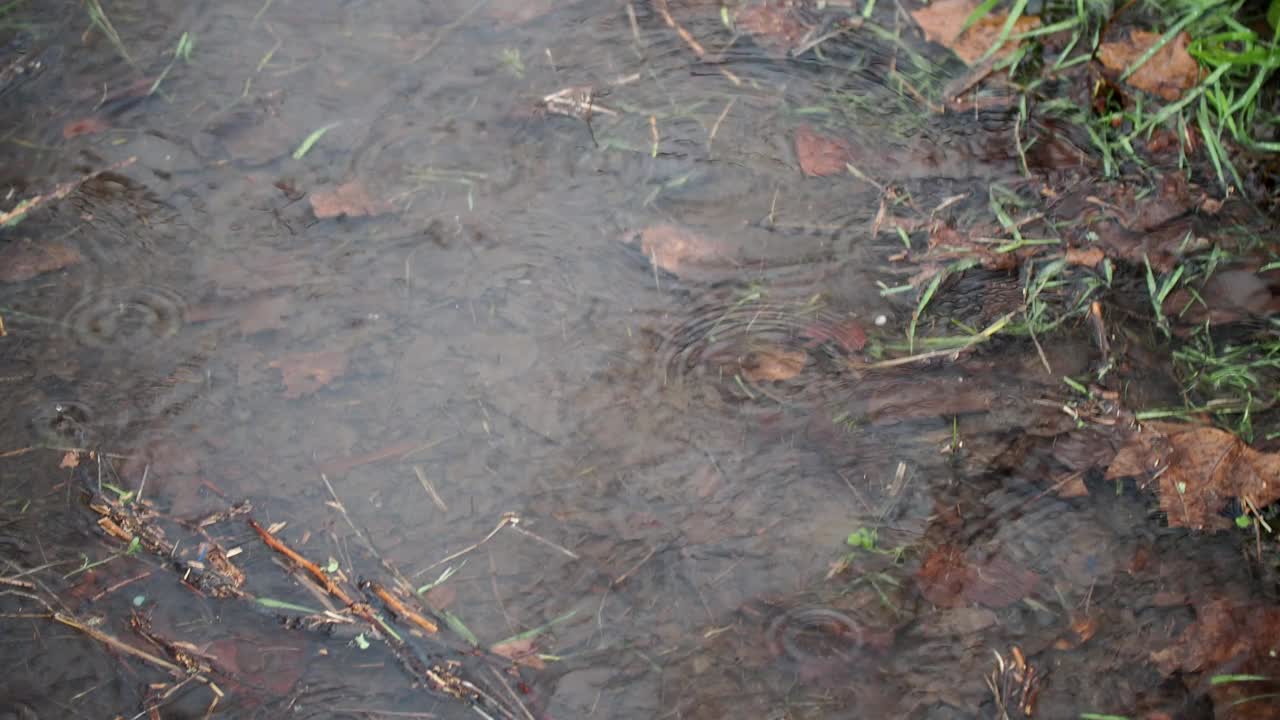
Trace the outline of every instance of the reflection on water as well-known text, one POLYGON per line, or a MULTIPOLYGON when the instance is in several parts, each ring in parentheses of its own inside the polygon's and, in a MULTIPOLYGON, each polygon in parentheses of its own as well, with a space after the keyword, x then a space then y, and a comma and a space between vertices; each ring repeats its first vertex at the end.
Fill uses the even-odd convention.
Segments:
MULTIPOLYGON (((1222 586, 1248 596, 1250 581, 1224 545, 1159 529, 1133 492, 1064 499, 1051 490, 1052 437, 1074 427, 1050 400, 1089 348, 1083 332, 1045 340, 1058 366, 1046 377, 1035 347, 1009 342, 954 363, 894 367, 879 362, 904 342, 915 296, 880 292, 912 279, 886 259, 902 248, 886 221, 881 189, 891 183, 920 207, 984 205, 988 179, 1018 177, 1018 158, 991 137, 1009 126, 999 112, 943 121, 886 76, 901 61, 925 84, 953 80, 950 67, 864 33, 840 32, 819 61, 737 40, 718 63, 702 63, 651 3, 294 2, 104 3, 129 59, 100 28, 86 35, 79 2, 23 7, 53 66, 5 87, 4 184, 45 187, 129 156, 137 163, 8 230, 0 242, 60 240, 79 249, 82 261, 0 288, 0 381, 13 409, 0 423, 0 448, 51 447, 2 459, 0 546, 16 568, 115 552, 75 500, 77 484, 141 493, 197 539, 236 548, 251 594, 295 607, 221 602, 182 587, 160 559, 123 557, 59 581, 68 606, 132 643, 130 612, 148 613, 153 629, 192 644, 225 680, 222 716, 474 716, 473 708, 417 690, 387 649, 342 623, 320 630, 278 620, 324 603, 317 588, 295 579, 241 522, 195 523, 243 498, 297 550, 352 580, 398 572, 421 586, 455 572, 424 595, 446 630, 408 640, 415 657, 459 660, 512 709, 511 692, 537 717, 970 717, 994 714, 988 681, 994 651, 1054 670, 1035 707, 1046 718, 1181 703, 1144 662, 1187 612, 1171 599, 1222 586), (864 178, 802 176, 789 138, 808 124, 845 132, 864 178), (500 676, 468 650, 467 634, 484 648, 537 627, 519 670, 500 676), (313 198, 353 182, 376 201, 361 218, 320 211, 313 198), (577 86, 594 88, 580 107, 549 111, 538 99, 577 86), (682 232, 670 263, 644 238, 682 232), (522 519, 469 552, 508 511, 522 519), (196 40, 190 62, 172 56, 183 32, 196 40), (58 463, 67 448, 95 449, 92 461, 58 463), (91 116, 103 129, 82 136, 62 128, 91 116)), ((194 686, 167 698, 145 686, 165 678, 88 640, 28 622, 10 636, 3 710, 18 717, 127 716, 153 704, 200 716, 211 695, 194 686)), ((670 12, 700 37, 721 35, 719 3, 670 2, 670 12)), ((847 2, 804 15, 823 29, 848 20, 847 2)), ((987 298, 963 296, 978 319, 987 298)))

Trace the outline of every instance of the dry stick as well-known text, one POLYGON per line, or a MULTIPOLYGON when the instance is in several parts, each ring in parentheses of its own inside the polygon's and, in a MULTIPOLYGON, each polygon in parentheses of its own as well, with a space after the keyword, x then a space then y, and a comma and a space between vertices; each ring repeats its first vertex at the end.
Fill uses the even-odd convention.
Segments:
POLYGON ((580 559, 580 556, 567 548, 540 536, 530 531, 513 524, 512 529, 522 534, 548 546, 575 560, 580 559))
POLYGON ((442 513, 447 513, 449 509, 447 505, 437 492, 434 486, 427 477, 424 470, 421 465, 414 465, 413 470, 423 488, 427 493, 433 502, 442 513))
POLYGON ((438 625, 408 606, 379 583, 372 581, 367 581, 361 586, 367 589, 380 599, 394 614, 416 626, 428 633, 438 633, 438 625))
POLYGON ((78 179, 57 185, 54 190, 48 193, 39 195, 21 202, 11 210, 0 214, 0 228, 15 224, 32 211, 47 203, 64 198, 83 184, 95 178, 104 173, 118 170, 133 164, 137 160, 136 156, 118 162, 83 176, 78 179))
POLYGON ((705 59, 707 55, 705 48, 692 36, 692 34, 677 22, 670 13, 667 0, 655 0, 653 4, 668 26, 672 28, 680 37, 700 59, 705 59))
POLYGON ((620 585, 656 554, 657 548, 651 547, 646 555, 639 561, 621 575, 612 581, 611 588, 620 585))
POLYGON ((710 154, 712 148, 712 144, 722 123, 736 102, 736 97, 730 99, 711 128, 707 144, 708 153, 710 154))
POLYGON ((332 498, 332 504, 342 515, 351 529, 364 544, 369 551, 394 578, 404 592, 412 594, 413 584, 401 573, 399 569, 384 558, 366 534, 354 523, 326 475, 322 473, 321 477, 327 488, 332 498))
MULTIPOLYGON (((247 518, 248 523, 269 547, 306 570, 336 599, 343 603, 348 611, 365 622, 376 635, 384 639, 398 659, 415 673, 419 674, 429 682, 434 690, 460 700, 469 702, 473 698, 483 698, 492 702, 488 695, 467 681, 456 678, 434 667, 426 667, 407 651, 405 643, 389 635, 387 631, 388 627, 373 611, 367 603, 357 603, 316 564, 308 560, 276 538, 252 518, 247 518)), ((490 716, 476 705, 471 705, 472 709, 486 717, 490 716)), ((506 715, 511 714, 495 702, 495 708, 506 715)))
POLYGON ((113 636, 82 623, 73 617, 62 612, 53 612, 50 619, 80 632, 120 652, 143 660, 169 672, 176 677, 181 677, 187 674, 181 667, 164 659, 135 647, 113 636))
POLYGON ((412 577, 416 578, 443 564, 447 563, 473 551, 486 543, 505 527, 512 526, 519 522, 519 517, 514 513, 504 513, 498 524, 480 541, 450 555, 415 573, 412 577))
POLYGON ((523 716, 528 720, 536 720, 531 713, 503 676, 494 668, 490 664, 486 666, 507 692, 523 716))
POLYGON ((286 545, 252 518, 248 518, 247 522, 257 533, 268 547, 285 557, 309 573, 320 585, 327 592, 350 610, 356 603, 324 570, 286 545))

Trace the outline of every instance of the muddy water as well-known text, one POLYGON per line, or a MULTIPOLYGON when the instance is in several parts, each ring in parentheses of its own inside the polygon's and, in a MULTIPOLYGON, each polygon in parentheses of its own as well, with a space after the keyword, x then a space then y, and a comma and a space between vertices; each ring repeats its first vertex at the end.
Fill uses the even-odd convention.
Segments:
MULTIPOLYGON (((475 716, 476 710, 419 689, 380 643, 363 650, 347 627, 310 630, 281 622, 291 612, 196 595, 154 558, 118 558, 87 573, 61 576, 118 550, 76 496, 100 481, 141 492, 168 517, 195 519, 244 499, 297 550, 354 578, 388 579, 378 556, 418 585, 457 569, 427 600, 465 625, 482 647, 561 619, 535 641, 542 658, 507 683, 537 717, 996 717, 986 677, 1015 644, 1046 677, 1035 708, 1045 718, 1155 709, 1196 717, 1198 689, 1166 684, 1146 658, 1190 618, 1181 602, 1208 590, 1246 598, 1256 592, 1230 543, 1165 530, 1133 489, 1065 500, 1046 489, 1061 413, 1047 399, 1062 393, 1031 346, 1009 341, 956 363, 865 369, 883 348, 903 343, 913 297, 880 293, 918 270, 889 262, 901 240, 871 231, 882 193, 873 183, 801 175, 790 138, 801 125, 840 129, 871 179, 905 189, 922 208, 968 192, 957 213, 985 207, 986 183, 1018 177, 1001 113, 941 118, 884 78, 907 54, 870 34, 843 35, 817 59, 789 60, 741 38, 715 64, 703 63, 647 3, 235 1, 214 3, 104 2, 129 61, 88 20, 80 3, 20 3, 3 25, 17 52, 48 52, 48 65, 4 90, 3 186, 27 193, 136 157, 6 232, 0 243, 63 243, 83 260, 0 288, 0 376, 9 410, 0 419, 0 450, 38 448, 0 460, 1 540, 10 571, 61 562, 49 588, 74 612, 135 643, 129 613, 218 659, 221 716, 475 716), (671 225, 699 246, 693 264, 655 269, 642 234, 671 225), (540 98, 577 85, 596 88, 590 115, 569 118, 539 107, 540 98), (318 218, 314 197, 354 181, 365 188, 354 217, 318 218), (779 348, 802 355, 801 368, 785 377, 750 372, 779 348), (457 560, 439 562, 483 539, 509 511, 521 521, 457 560), (184 32, 196 43, 148 96, 184 32), (65 448, 92 448, 102 455, 59 469, 65 448), (875 531, 875 543, 851 553, 847 535, 875 531), (329 128, 300 158, 293 155, 310 133, 329 128), (350 516, 338 514, 323 474, 350 516)), ((3 699, 16 717, 131 717, 152 702, 174 717, 204 714, 212 694, 198 685, 159 699, 162 673, 41 619, 6 618, 3 699)), ((251 594, 313 608, 321 601, 291 578, 242 522, 208 530, 237 555, 251 594)), ((431 657, 457 658, 498 696, 505 690, 454 629, 413 644, 431 657)), ((1084 329, 1044 340, 1056 375, 1084 372, 1096 358, 1084 329)), ((712 3, 670 3, 695 34, 729 40, 712 3)), ((940 87, 964 71, 914 40, 928 59, 914 75, 940 87)), ((989 298, 959 295, 955 316, 979 325, 989 298)), ((19 596, 6 597, 6 613, 34 612, 19 596)), ((892 7, 875 16, 893 28, 892 7)))

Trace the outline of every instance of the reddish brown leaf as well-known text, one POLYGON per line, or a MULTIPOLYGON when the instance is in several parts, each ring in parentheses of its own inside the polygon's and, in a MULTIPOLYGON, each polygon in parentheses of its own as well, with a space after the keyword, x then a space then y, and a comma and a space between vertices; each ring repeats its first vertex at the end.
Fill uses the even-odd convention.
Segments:
MULTIPOLYGON (((1129 85, 1169 101, 1178 100, 1185 91, 1195 86, 1201 75, 1199 66, 1187 49, 1190 43, 1190 37, 1186 32, 1182 32, 1158 51, 1125 80, 1129 85)), ((1159 41, 1162 34, 1143 30, 1132 30, 1126 39, 1100 44, 1098 51, 1098 60, 1109 70, 1117 75, 1125 71, 1159 41)))
POLYGON ((1005 607, 1014 604, 1030 594, 1038 584, 1039 576, 998 553, 981 558, 968 557, 974 554, 972 548, 968 553, 956 546, 942 545, 926 557, 917 573, 917 579, 922 595, 936 606, 950 608, 962 607, 974 603, 993 608, 1005 607))
POLYGON ((295 399, 314 393, 345 373, 349 361, 344 351, 322 351, 320 352, 298 353, 270 362, 269 367, 281 370, 283 381, 286 387, 285 398, 295 399))
POLYGON ((13 241, 0 251, 0 282, 22 282, 48 272, 56 271, 81 262, 83 258, 79 252, 72 246, 54 242, 37 243, 24 241, 13 241))
POLYGON ((1089 267, 1096 267, 1104 260, 1105 254, 1102 249, 1095 247, 1089 247, 1087 248, 1069 248, 1066 253, 1065 259, 1068 264, 1089 267))
MULTIPOLYGON (((981 4, 981 0, 939 0, 911 13, 929 41, 948 47, 967 64, 973 65, 998 41, 1008 17, 1005 13, 990 12, 962 33, 964 23, 972 12, 981 4)), ((1023 15, 1015 23, 1010 34, 1022 33, 1040 26, 1039 18, 1023 15)), ((1009 41, 996 53, 996 57, 1003 57, 1015 49, 1016 43, 1009 41)))
POLYGON ((280 329, 286 326, 284 319, 288 312, 289 300, 287 296, 274 297, 260 296, 248 300, 216 302, 194 305, 188 309, 186 318, 188 322, 197 323, 219 320, 236 319, 243 335, 251 335, 268 329, 280 329))
POLYGON ((799 17, 794 9, 792 0, 763 0, 738 11, 735 18, 735 24, 738 29, 751 35, 755 42, 772 53, 783 54, 797 47, 813 28, 799 17))
POLYGON ((345 215, 351 217, 374 216, 388 212, 392 209, 390 203, 372 197, 363 183, 357 179, 328 190, 313 192, 309 198, 316 218, 324 219, 337 217, 345 215))
POLYGON ((284 319, 289 309, 289 299, 286 295, 279 297, 261 297, 250 301, 244 305, 238 315, 239 328, 244 335, 251 335, 266 330, 286 328, 284 319))
POLYGON ((810 340, 805 347, 814 347, 825 342, 835 342, 846 352, 856 352, 862 349, 866 343, 866 333, 862 326, 857 320, 850 318, 838 324, 817 324, 808 327, 801 331, 801 337, 810 340))
MULTIPOLYGON (((1168 675, 1176 673, 1202 673, 1206 676, 1255 674, 1275 678, 1280 671, 1280 663, 1274 654, 1280 645, 1280 608, 1273 605, 1246 606, 1233 604, 1230 600, 1217 599, 1197 607, 1197 619, 1165 648, 1152 653, 1151 657, 1160 671, 1168 675)), ((1272 720, 1280 717, 1280 703, 1260 696, 1267 692, 1263 687, 1275 687, 1247 682, 1230 682, 1210 685, 1218 718, 1272 720)))
POLYGON ((847 164, 852 160, 849 144, 841 140, 817 133, 808 126, 802 126, 797 129, 795 136, 796 151, 801 169, 805 174, 812 176, 829 176, 845 173, 847 164))
POLYGON ((750 353, 740 361, 744 377, 753 382, 771 382, 788 380, 799 374, 807 363, 808 355, 801 351, 790 351, 777 346, 763 348, 750 353))
POLYGON ((489 649, 493 653, 511 660, 518 665, 522 665, 534 669, 545 669, 545 662, 537 655, 534 638, 524 638, 522 639, 513 639, 493 646, 489 649))
POLYGON ((1108 466, 1107 479, 1134 476, 1145 480, 1157 475, 1160 507, 1167 515, 1169 526, 1216 530, 1232 527, 1232 521, 1220 513, 1232 500, 1247 498, 1260 509, 1280 499, 1280 455, 1257 452, 1232 434, 1215 428, 1184 425, 1151 423, 1131 437, 1108 466))
POLYGON ((663 223, 646 228, 641 231, 639 245, 644 255, 659 268, 676 275, 680 275, 724 260, 725 252, 720 246, 688 229, 673 224, 663 223))
POLYGON ((305 637, 297 633, 288 633, 268 638, 249 638, 229 637, 216 640, 207 646, 206 651, 216 668, 233 681, 275 696, 286 696, 301 677, 309 653, 305 637))
POLYGON ((62 132, 64 139, 71 139, 80 136, 94 134, 107 130, 109 126, 105 121, 97 117, 90 116, 69 123, 65 125, 62 132))

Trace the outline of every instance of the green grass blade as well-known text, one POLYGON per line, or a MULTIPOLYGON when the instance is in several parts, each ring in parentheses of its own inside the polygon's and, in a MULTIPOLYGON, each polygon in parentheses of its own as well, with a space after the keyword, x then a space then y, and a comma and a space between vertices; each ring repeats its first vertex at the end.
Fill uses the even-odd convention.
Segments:
POLYGON ((293 159, 298 160, 302 159, 319 140, 331 129, 335 127, 340 123, 335 122, 324 126, 314 131, 306 137, 292 155, 293 159))

